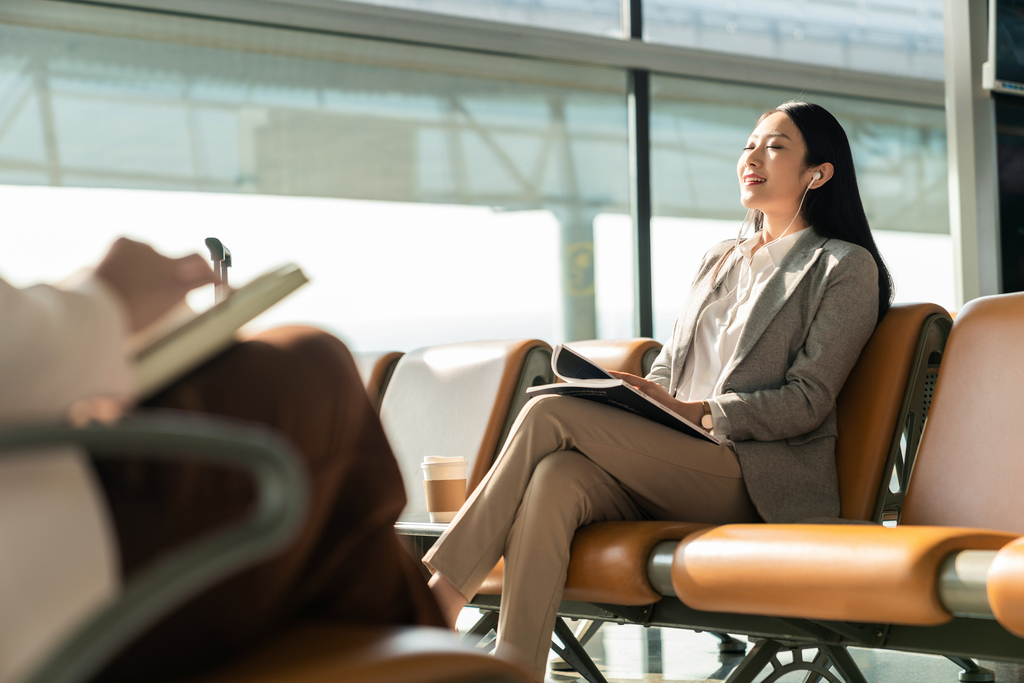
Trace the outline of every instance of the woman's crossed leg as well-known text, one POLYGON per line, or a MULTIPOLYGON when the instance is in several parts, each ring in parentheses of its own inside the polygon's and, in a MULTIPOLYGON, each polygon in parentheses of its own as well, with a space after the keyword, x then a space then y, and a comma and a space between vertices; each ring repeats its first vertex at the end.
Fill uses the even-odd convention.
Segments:
POLYGON ((504 448, 492 468, 424 562, 436 572, 431 584, 450 617, 471 597, 503 554, 505 561, 498 653, 528 666, 541 679, 557 607, 562 596, 572 537, 578 527, 596 521, 651 518, 713 523, 760 521, 746 493, 738 461, 730 447, 691 437, 622 410, 579 399, 551 396, 532 400, 521 413, 504 448))

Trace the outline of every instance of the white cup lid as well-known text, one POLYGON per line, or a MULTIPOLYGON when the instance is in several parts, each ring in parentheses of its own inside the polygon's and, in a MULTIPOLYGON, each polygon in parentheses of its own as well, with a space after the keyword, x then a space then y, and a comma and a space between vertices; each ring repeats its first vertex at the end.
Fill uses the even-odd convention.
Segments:
POLYGON ((423 466, 434 464, 441 465, 446 465, 461 464, 466 462, 465 458, 461 457, 428 456, 424 456, 423 466))

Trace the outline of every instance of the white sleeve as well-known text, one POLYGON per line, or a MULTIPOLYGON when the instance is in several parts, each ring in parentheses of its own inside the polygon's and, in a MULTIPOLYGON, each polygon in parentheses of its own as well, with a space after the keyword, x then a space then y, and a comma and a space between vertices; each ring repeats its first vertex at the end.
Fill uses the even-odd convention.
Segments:
POLYGON ((728 439, 730 432, 730 426, 728 417, 725 414, 717 400, 709 398, 708 402, 711 412, 713 427, 712 431, 715 436, 720 439, 728 439))
POLYGON ((75 401, 85 397, 102 396, 130 401, 133 391, 132 369, 126 348, 128 334, 127 317, 117 296, 95 277, 87 277, 72 289, 41 285, 19 289, 0 279, 0 423, 60 419, 75 401))
MULTIPOLYGON (((0 462, 0 533, 6 560, 0 564, 0 586, 17 586, 17 590, 0 591, 0 683, 20 680, 88 616, 116 595, 120 584, 117 546, 102 493, 85 455, 71 447, 29 451, 18 457, 8 453, 0 462)), ((0 279, 0 423, 63 419, 72 402, 91 395, 130 399, 133 381, 126 346, 127 333, 126 316, 116 295, 95 278, 87 278, 76 287, 33 286, 21 290, 0 279)))

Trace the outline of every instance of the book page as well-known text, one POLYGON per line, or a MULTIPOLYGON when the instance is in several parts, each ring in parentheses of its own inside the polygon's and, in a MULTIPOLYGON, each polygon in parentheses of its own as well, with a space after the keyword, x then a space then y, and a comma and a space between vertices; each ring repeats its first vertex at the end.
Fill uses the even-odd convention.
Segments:
POLYGON ((567 382, 586 380, 600 380, 615 379, 613 376, 585 357, 566 346, 561 344, 556 346, 552 358, 552 368, 557 377, 567 382))
POLYGON ((187 301, 183 300, 180 304, 173 308, 166 314, 143 329, 132 335, 127 342, 128 353, 133 356, 137 356, 139 352, 182 327, 197 316, 197 312, 191 307, 187 301))

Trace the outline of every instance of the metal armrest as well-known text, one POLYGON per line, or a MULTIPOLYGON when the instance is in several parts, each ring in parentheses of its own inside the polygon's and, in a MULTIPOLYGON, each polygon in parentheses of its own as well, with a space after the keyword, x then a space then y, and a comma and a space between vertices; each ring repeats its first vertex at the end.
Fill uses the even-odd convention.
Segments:
POLYGON ((287 443, 268 428, 196 416, 147 415, 128 418, 112 427, 71 428, 65 425, 47 425, 0 430, 0 458, 24 455, 25 450, 60 445, 77 445, 102 458, 189 460, 246 470, 256 482, 257 500, 253 510, 244 518, 171 553, 129 581, 115 600, 81 624, 27 679, 24 683, 80 683, 88 679, 130 642, 169 611, 217 581, 277 552, 294 537, 305 517, 307 505, 307 475, 287 443))

